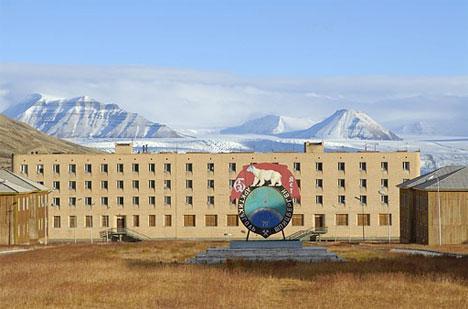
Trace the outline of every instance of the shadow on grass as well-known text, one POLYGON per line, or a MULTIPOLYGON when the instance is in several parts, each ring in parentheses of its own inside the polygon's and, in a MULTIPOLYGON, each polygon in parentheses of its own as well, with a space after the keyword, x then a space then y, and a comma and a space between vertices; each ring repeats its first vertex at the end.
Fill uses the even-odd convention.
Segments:
POLYGON ((404 274, 416 277, 423 277, 427 279, 444 277, 460 281, 464 284, 468 285, 468 258, 432 257, 410 256, 403 256, 386 259, 378 258, 363 261, 333 262, 303 263, 290 261, 282 262, 255 262, 229 261, 225 264, 215 265, 189 265, 181 263, 169 263, 147 260, 132 259, 126 261, 128 267, 142 269, 153 270, 171 267, 182 269, 195 268, 199 270, 209 268, 219 269, 228 273, 236 274, 243 273, 254 275, 259 277, 285 279, 296 279, 309 281, 313 281, 322 276, 342 274, 350 274, 358 276, 363 276, 371 274, 388 274, 397 273, 404 274))

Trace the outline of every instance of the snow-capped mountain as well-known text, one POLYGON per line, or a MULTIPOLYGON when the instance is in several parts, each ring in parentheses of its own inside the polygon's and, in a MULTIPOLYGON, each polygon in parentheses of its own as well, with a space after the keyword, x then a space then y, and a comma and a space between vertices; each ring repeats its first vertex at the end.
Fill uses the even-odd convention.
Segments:
POLYGON ((293 131, 304 129, 310 127, 313 123, 311 120, 303 118, 297 118, 284 116, 272 115, 268 115, 263 117, 247 121, 242 124, 238 126, 227 128, 220 131, 221 134, 250 134, 273 135, 293 131))
POLYGON ((57 137, 68 138, 141 138, 168 137, 182 137, 179 133, 165 125, 152 122, 137 114, 128 112, 122 109, 117 104, 104 104, 86 96, 82 96, 69 99, 60 99, 52 98, 39 94, 33 94, 29 98, 22 102, 5 110, 3 114, 9 117, 26 123, 43 132, 57 137))
POLYGON ((413 122, 402 125, 394 130, 396 132, 403 135, 432 135, 437 134, 436 129, 425 122, 421 121, 415 121, 417 122, 413 122))
POLYGON ((337 111, 331 116, 307 129, 280 134, 281 137, 306 139, 310 138, 333 139, 351 139, 374 140, 401 140, 398 136, 375 121, 365 113, 353 110, 342 109, 337 111))

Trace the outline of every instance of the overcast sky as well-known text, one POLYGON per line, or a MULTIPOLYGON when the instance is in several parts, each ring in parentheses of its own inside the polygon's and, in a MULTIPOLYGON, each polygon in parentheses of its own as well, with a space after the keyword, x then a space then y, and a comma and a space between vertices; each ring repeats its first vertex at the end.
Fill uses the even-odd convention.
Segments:
POLYGON ((466 100, 442 99, 438 101, 433 97, 468 95, 468 1, 402 0, 366 1, 362 0, 284 1, 152 1, 86 0, 50 1, 0 0, 0 109, 17 102, 33 91, 59 97, 90 96, 106 103, 116 103, 129 110, 139 112, 150 119, 178 127, 221 126, 233 124, 256 115, 272 113, 320 119, 339 108, 363 109, 383 121, 437 117, 447 119, 458 113, 468 114, 466 100), (432 98, 411 104, 411 114, 402 113, 398 104, 386 103, 390 100, 412 96, 428 96, 432 98))

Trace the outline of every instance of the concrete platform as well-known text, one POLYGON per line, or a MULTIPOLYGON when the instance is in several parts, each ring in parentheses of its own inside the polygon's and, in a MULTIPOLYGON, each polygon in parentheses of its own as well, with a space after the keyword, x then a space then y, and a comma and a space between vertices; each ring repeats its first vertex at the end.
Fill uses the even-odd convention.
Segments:
POLYGON ((270 241, 265 241, 232 241, 229 248, 211 248, 186 261, 187 263, 194 264, 213 264, 226 263, 228 260, 233 261, 254 261, 259 262, 286 261, 305 262, 307 263, 316 262, 332 261, 337 262, 343 260, 332 252, 328 252, 326 248, 320 247, 304 247, 301 241, 278 241, 274 240, 270 241))

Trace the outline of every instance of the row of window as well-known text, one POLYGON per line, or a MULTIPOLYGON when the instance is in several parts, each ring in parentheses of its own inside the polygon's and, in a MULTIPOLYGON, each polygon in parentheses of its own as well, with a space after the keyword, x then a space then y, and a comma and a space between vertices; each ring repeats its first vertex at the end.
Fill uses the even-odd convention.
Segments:
MULTIPOLYGON (((84 197, 84 206, 94 206, 95 203, 92 197, 84 197)), ((68 197, 68 206, 76 206, 78 201, 82 198, 77 199, 76 197, 68 197)), ((105 196, 100 198, 100 202, 101 206, 109 207, 109 198, 105 196)), ((116 202, 117 206, 123 207, 125 203, 125 198, 121 196, 116 197, 116 202)), ((52 200, 52 206, 61 207, 61 197, 54 197, 52 200)), ((389 204, 389 195, 380 195, 381 204, 385 205, 389 204)), ((360 204, 364 206, 367 205, 367 195, 361 195, 356 199, 359 199, 360 204)), ((215 197, 210 195, 211 196, 207 196, 207 206, 214 206, 215 202, 215 197)), ((339 195, 337 200, 338 204, 343 205, 347 203, 345 195, 339 195)), ((140 196, 132 196, 132 203, 135 207, 140 205, 140 196)), ((148 196, 148 204, 151 206, 156 206, 156 196, 148 196)), ((193 196, 185 196, 185 204, 193 207, 193 196)), ((164 205, 170 206, 172 203, 172 196, 164 196, 164 205)), ((316 195, 316 204, 323 205, 323 195, 316 195)), ((294 204, 301 204, 301 199, 294 199, 294 204)), ((236 201, 229 200, 230 205, 236 205, 236 201)))
MULTIPOLYGON (((371 226, 371 214, 356 214, 356 226, 371 226)), ((335 214, 335 226, 346 226, 350 225, 349 220, 349 214, 335 214)), ((380 226, 388 226, 392 225, 392 215, 387 213, 382 213, 378 215, 378 221, 380 226)), ((218 215, 210 214, 212 215, 205 215, 205 227, 214 227, 218 226, 218 215)), ((226 226, 239 226, 239 222, 238 215, 234 214, 230 214, 226 216, 226 226)), ((196 227, 196 215, 184 215, 184 221, 183 226, 188 227, 196 227)), ((292 226, 304 226, 304 214, 294 214, 291 221, 292 226)), ((325 228, 325 214, 315 214, 314 219, 316 228, 325 228)), ((92 215, 86 215, 84 218, 84 227, 88 228, 92 228, 94 224, 94 220, 92 215)), ((68 228, 77 228, 78 225, 77 216, 68 216, 68 228)), ((101 215, 101 227, 106 228, 110 227, 109 215, 101 215)), ((62 220, 61 216, 54 216, 53 221, 53 228, 62 228, 62 220)), ((148 227, 156 227, 156 215, 148 215, 147 224, 148 227)), ((132 227, 140 227, 140 215, 132 215, 132 227)), ((164 215, 164 222, 163 226, 169 227, 172 226, 172 215, 164 215)))
MULTIPOLYGON (((61 170, 61 164, 52 164, 52 172, 55 174, 60 174, 61 170)), ((88 163, 84 164, 84 172, 90 174, 93 172, 93 165, 88 163)), ((105 163, 100 164, 100 172, 105 173, 109 173, 109 164, 105 163)), ((140 163, 132 163, 131 172, 140 173, 140 163)), ((68 172, 72 174, 76 174, 77 166, 76 164, 68 164, 68 172)), ((237 172, 237 167, 236 163, 228 163, 228 172, 237 172)), ((36 164, 36 173, 40 174, 44 174, 44 164, 36 164)), ((119 162, 116 166, 116 173, 124 173, 124 164, 119 162)), ((164 163, 163 170, 166 173, 171 173, 172 168, 171 163, 164 163)), ((344 172, 346 169, 346 162, 337 162, 337 169, 344 172)), ((148 172, 152 173, 156 172, 156 163, 148 163, 148 172)), ((297 172, 301 171, 301 162, 293 162, 293 170, 297 172)), ((367 171, 367 162, 359 162, 359 170, 363 172, 367 171)), ((215 172, 215 163, 207 163, 207 172, 215 172)), ((28 174, 28 164, 21 164, 20 171, 25 174, 28 174)), ((185 168, 186 172, 193 172, 193 163, 186 163, 185 168)), ((388 162, 381 162, 381 170, 387 172, 389 167, 388 162)), ((316 162, 316 171, 323 172, 323 162, 316 162)), ((408 171, 410 170, 410 162, 404 161, 402 165, 403 170, 408 171)))
MULTIPOLYGON (((116 180, 116 188, 121 190, 125 190, 125 184, 124 180, 116 180)), ((93 190, 93 182, 90 180, 86 180, 84 183, 84 189, 89 190, 93 190)), ((163 189, 172 189, 172 180, 166 179, 163 183, 163 189)), ((109 183, 106 179, 100 182, 100 188, 104 190, 109 190, 109 183)), ((68 181, 68 189, 71 190, 76 191, 77 185, 77 181, 68 181)), ((340 178, 337 182, 337 187, 344 189, 346 188, 346 180, 340 178)), ((52 181, 52 188, 55 190, 61 190, 61 181, 52 181)), ((211 189, 215 188, 215 179, 207 179, 207 188, 211 189)), ((193 189, 193 180, 187 178, 185 185, 186 189, 193 189)), ((323 189, 324 185, 323 179, 316 179, 315 187, 323 189)), ((140 180, 132 180, 132 188, 138 190, 140 189, 140 180)), ((148 180, 148 189, 156 189, 156 180, 148 180)), ((359 184, 360 188, 367 189, 367 179, 360 179, 359 184)), ((388 188, 388 179, 381 179, 381 188, 388 188)), ((229 182, 229 186, 231 189, 234 184, 235 180, 230 178, 229 182)), ((299 188, 301 186, 301 179, 296 179, 299 188)))

